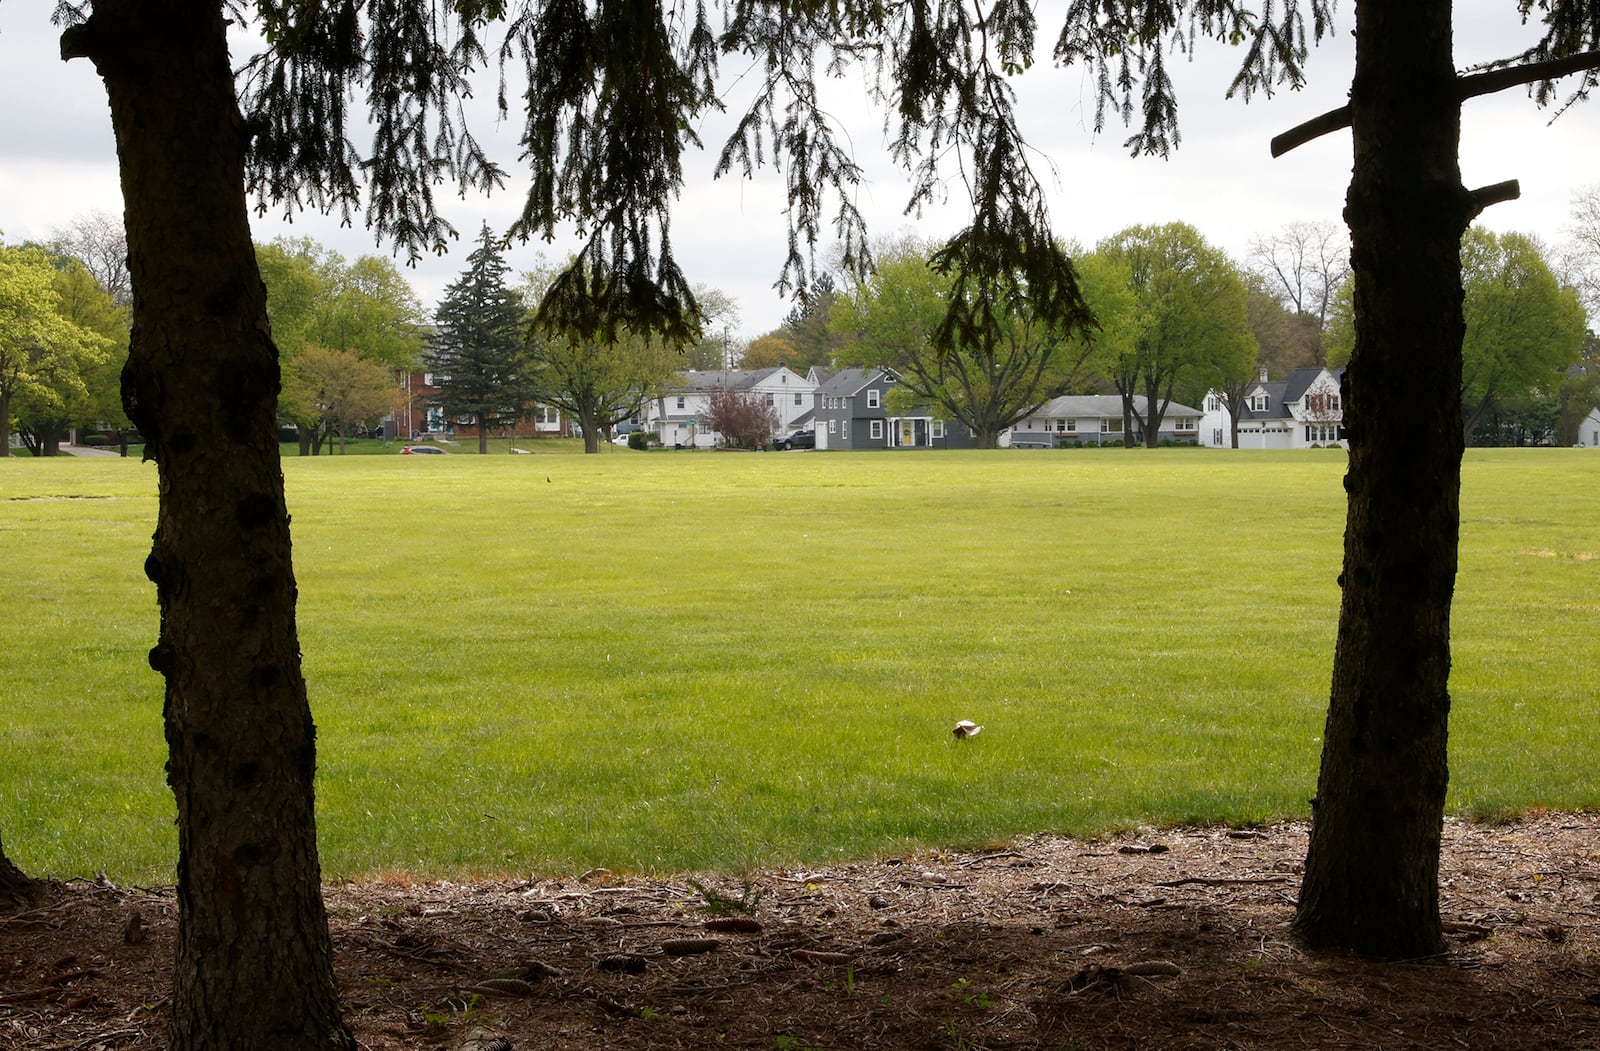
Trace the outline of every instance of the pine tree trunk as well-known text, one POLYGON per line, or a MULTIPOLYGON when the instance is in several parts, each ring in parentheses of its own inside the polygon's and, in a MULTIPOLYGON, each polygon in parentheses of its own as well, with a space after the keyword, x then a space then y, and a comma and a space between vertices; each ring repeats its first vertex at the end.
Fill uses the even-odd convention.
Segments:
POLYGON ((149 661, 166 679, 164 715, 179 829, 177 941, 171 1048, 354 1049, 339 1014, 316 849, 313 807, 314 731, 301 672, 295 618, 296 594, 275 417, 279 374, 251 239, 243 188, 244 129, 235 99, 221 0, 96 0, 90 20, 62 35, 63 56, 91 58, 106 84, 120 164, 134 302, 132 345, 123 378, 125 408, 159 467, 159 520, 145 571, 156 585, 162 625, 149 661))
POLYGON ((1356 162, 1345 214, 1352 236, 1357 343, 1343 382, 1350 455, 1342 603, 1312 833, 1294 930, 1305 943, 1392 958, 1418 958, 1443 951, 1437 870, 1446 786, 1450 609, 1457 563, 1461 433, 1460 390, 1463 327, 1459 243, 1471 214, 1458 166, 1459 106, 1455 96, 1449 0, 1365 0, 1356 5, 1357 59, 1351 98, 1356 162))
POLYGON ((3 840, 0 840, 0 898, 15 899, 26 895, 32 887, 32 881, 8 859, 4 851, 3 840))

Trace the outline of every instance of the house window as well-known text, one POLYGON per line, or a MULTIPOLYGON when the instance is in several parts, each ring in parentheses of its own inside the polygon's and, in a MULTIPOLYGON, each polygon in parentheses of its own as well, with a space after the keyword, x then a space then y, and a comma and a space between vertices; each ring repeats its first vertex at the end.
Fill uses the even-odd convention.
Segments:
POLYGON ((834 419, 830 419, 828 422, 828 434, 837 434, 837 425, 838 421, 834 419))
POLYGON ((867 408, 876 408, 880 407, 880 391, 876 388, 867 390, 867 408))
POLYGON ((1214 428, 1212 438, 1212 446, 1221 447, 1223 443, 1223 430, 1220 428, 1214 428))
POLYGON ((423 385, 426 387, 431 387, 435 386, 434 379, 434 375, 430 372, 423 374, 423 385))
POLYGON ((681 410, 686 407, 686 397, 681 395, 676 398, 676 408, 681 410))
POLYGON ((931 424, 931 434, 934 439, 941 439, 945 437, 944 420, 934 419, 931 424))
POLYGON ((1101 423, 1101 433, 1123 433, 1123 420, 1120 418, 1102 418, 1101 423))
POLYGON ((1252 411, 1267 411, 1268 407, 1268 396, 1264 393, 1257 393, 1250 398, 1248 403, 1249 407, 1252 411))
POLYGON ((880 419, 875 419, 870 421, 870 438, 873 440, 882 440, 884 435, 883 426, 884 421, 880 419))
POLYGON ((1215 395, 1211 395, 1207 397, 1206 411, 1213 413, 1221 411, 1221 403, 1219 398, 1215 395))
POLYGON ((764 396, 764 404, 768 406, 773 406, 775 402, 773 393, 767 392, 764 396))
POLYGON ((803 393, 797 391, 793 396, 793 404, 800 407, 803 403, 803 393))
POLYGON ((848 440, 849 436, 849 422, 848 419, 841 421, 841 438, 848 440))
POLYGON ((1174 431, 1179 432, 1191 432, 1197 430, 1197 421, 1195 418, 1183 417, 1179 417, 1175 419, 1174 427, 1174 431))
POLYGON ((1068 433, 1073 433, 1077 431, 1078 428, 1077 419, 1068 419, 1064 421, 1064 430, 1068 433))

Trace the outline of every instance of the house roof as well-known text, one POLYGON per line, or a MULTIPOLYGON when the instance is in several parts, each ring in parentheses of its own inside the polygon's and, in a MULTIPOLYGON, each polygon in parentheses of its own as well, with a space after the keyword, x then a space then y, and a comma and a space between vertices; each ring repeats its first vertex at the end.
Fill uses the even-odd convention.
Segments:
MULTIPOLYGON (((1119 418, 1122 414, 1122 401, 1120 395, 1079 395, 1056 398, 1037 409, 1030 415, 1034 418, 1119 418)), ((1170 402, 1164 416, 1201 416, 1200 410, 1175 402, 1170 402)), ((1146 398, 1137 394, 1132 400, 1136 413, 1147 415, 1146 398)))
POLYGON ((1290 419, 1293 415, 1289 406, 1300 401, 1324 373, 1330 376, 1337 386, 1344 372, 1343 367, 1331 370, 1315 367, 1294 369, 1282 380, 1257 383, 1246 390, 1246 404, 1240 415, 1240 419, 1258 420, 1269 419, 1290 419), (1268 409, 1263 411, 1249 409, 1249 399, 1258 393, 1266 393, 1270 399, 1268 409))
POLYGON ((887 375, 884 369, 875 367, 868 369, 853 368, 840 370, 818 386, 817 393, 830 396, 852 396, 887 375))
POLYGON ((757 370, 689 370, 679 374, 680 383, 670 389, 676 392, 708 392, 717 388, 728 390, 748 390, 756 387, 780 372, 788 372, 800 379, 783 365, 757 370))

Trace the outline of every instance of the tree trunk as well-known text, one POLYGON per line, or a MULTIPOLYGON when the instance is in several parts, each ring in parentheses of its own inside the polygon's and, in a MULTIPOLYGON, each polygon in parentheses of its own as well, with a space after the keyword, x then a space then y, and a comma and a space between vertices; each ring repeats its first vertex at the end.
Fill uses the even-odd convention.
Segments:
POLYGON ((296 594, 275 416, 279 377, 242 189, 246 135, 235 99, 221 0, 96 0, 90 20, 63 33, 62 57, 90 57, 106 83, 120 166, 134 302, 131 350, 123 375, 123 401, 159 468, 160 511, 146 573, 156 585, 162 625, 149 664, 164 676, 168 779, 178 805, 178 912, 171 1048, 354 1049, 354 1041, 339 1016, 316 849, 313 801, 314 732, 301 671, 295 617, 296 594))
POLYGON ((10 440, 12 423, 11 416, 11 397, 9 393, 0 393, 0 457, 8 458, 12 456, 10 440))
POLYGON ((1343 389, 1350 457, 1342 600, 1312 834, 1294 927, 1304 943, 1393 958, 1419 958, 1443 951, 1437 875, 1447 770, 1449 618, 1457 562, 1461 433, 1460 391, 1463 324, 1459 242, 1471 216, 1458 165, 1459 107, 1455 97, 1449 0, 1363 0, 1356 5, 1357 60, 1351 92, 1355 169, 1345 212, 1352 236, 1356 341, 1343 389))
POLYGON ((487 455, 488 437, 487 433, 488 423, 486 416, 480 412, 477 417, 478 443, 478 451, 480 455, 487 455))
POLYGON ((16 899, 26 896, 32 888, 32 881, 8 859, 4 851, 3 840, 0 840, 0 898, 16 899))
POLYGON ((597 454, 599 450, 599 442, 598 409, 588 406, 582 406, 579 412, 579 419, 583 434, 585 454, 597 454))

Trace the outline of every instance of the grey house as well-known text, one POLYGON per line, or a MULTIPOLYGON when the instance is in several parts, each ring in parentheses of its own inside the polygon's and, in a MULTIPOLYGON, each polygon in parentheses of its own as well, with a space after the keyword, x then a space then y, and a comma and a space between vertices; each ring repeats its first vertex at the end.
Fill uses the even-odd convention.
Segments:
POLYGON ((920 408, 892 415, 886 404, 889 394, 900 382, 893 370, 877 367, 864 369, 846 369, 821 377, 815 393, 814 416, 817 449, 976 448, 976 443, 970 431, 959 422, 936 418, 928 409, 920 408))

